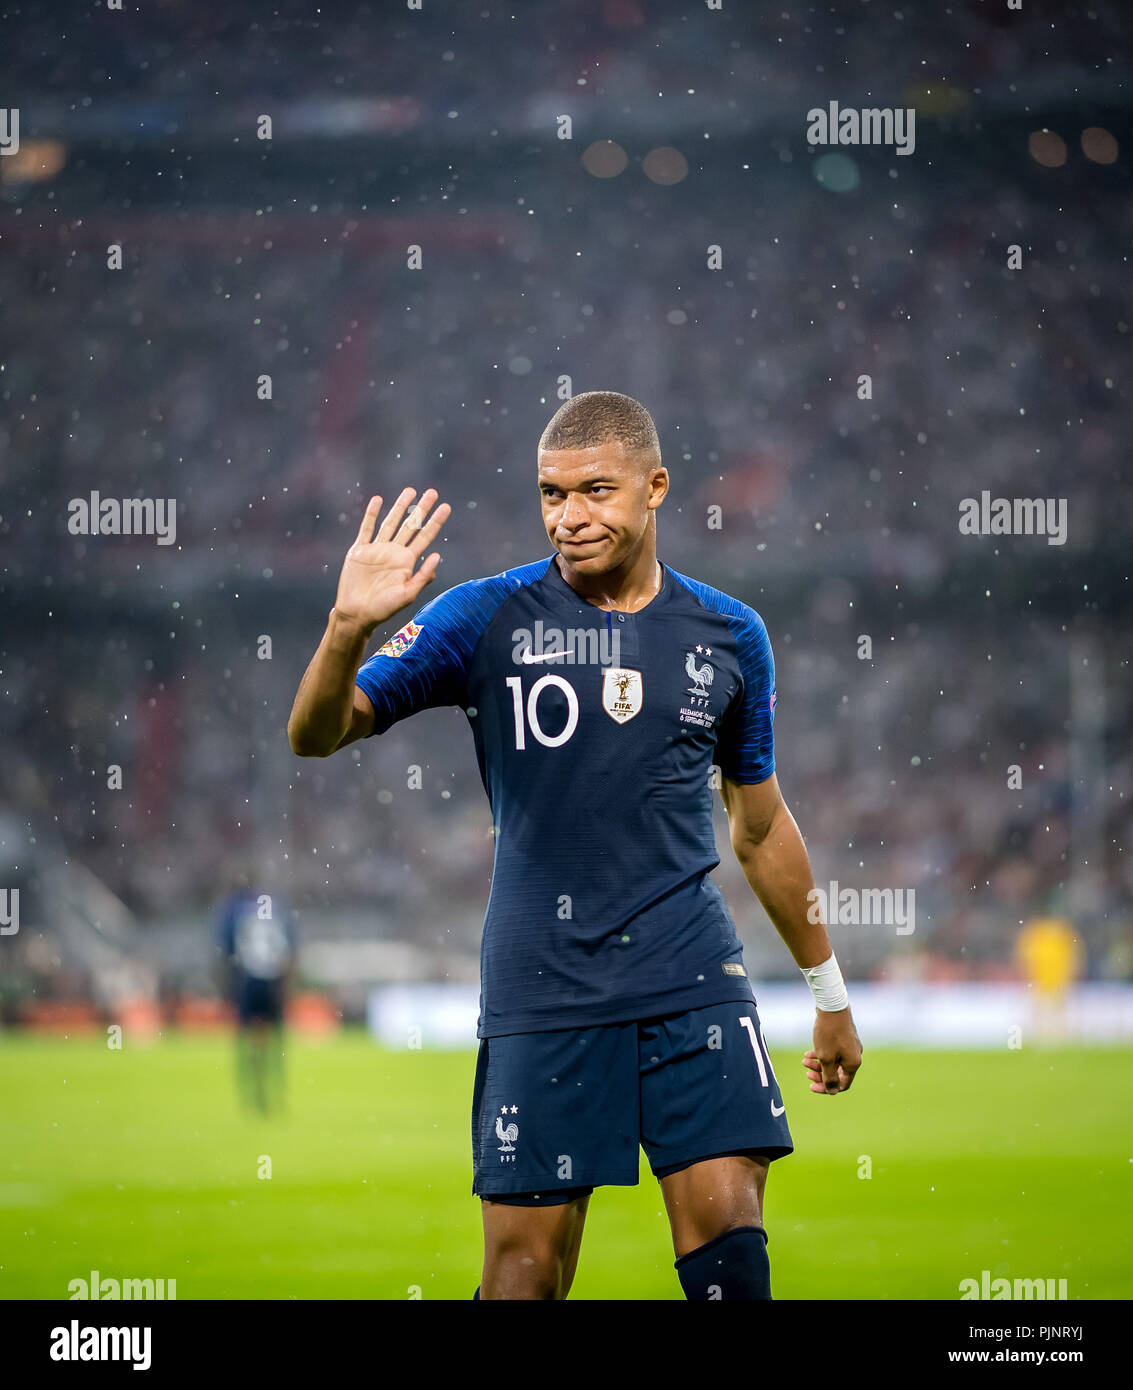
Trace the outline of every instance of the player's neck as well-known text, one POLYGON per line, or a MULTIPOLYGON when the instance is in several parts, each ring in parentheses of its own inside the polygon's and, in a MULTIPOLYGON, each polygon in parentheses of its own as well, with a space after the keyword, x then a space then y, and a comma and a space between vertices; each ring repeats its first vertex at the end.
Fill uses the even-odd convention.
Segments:
POLYGON ((654 599, 661 588, 663 572, 651 545, 627 564, 596 576, 578 574, 559 554, 555 560, 566 583, 587 601, 603 609, 631 613, 643 608, 654 599))

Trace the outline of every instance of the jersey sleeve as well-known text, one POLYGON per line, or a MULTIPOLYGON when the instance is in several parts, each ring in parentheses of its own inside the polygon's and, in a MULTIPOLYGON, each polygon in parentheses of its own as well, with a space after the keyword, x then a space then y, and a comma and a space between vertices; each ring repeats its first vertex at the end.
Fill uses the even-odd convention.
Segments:
POLYGON ((231 957, 234 953, 234 901, 231 894, 224 898, 217 910, 215 936, 215 943, 217 951, 222 957, 231 957))
POLYGON ((424 709, 463 703, 468 658, 467 633, 463 621, 465 604, 457 597, 466 586, 458 586, 433 599, 361 665, 354 682, 368 696, 376 712, 372 736, 386 732, 392 725, 424 709))
POLYGON ((774 660, 767 629, 757 612, 745 606, 741 615, 732 621, 736 636, 741 685, 723 719, 717 743, 716 761, 724 778, 743 784, 756 784, 767 780, 775 771, 773 724, 776 700, 776 682, 774 660))

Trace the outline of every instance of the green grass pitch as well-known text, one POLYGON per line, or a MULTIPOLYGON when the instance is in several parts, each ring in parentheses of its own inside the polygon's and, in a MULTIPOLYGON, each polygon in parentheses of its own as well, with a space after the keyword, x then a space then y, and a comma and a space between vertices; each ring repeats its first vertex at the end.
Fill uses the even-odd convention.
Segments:
MULTIPOLYGON (((469 1118, 474 1052, 384 1051, 359 1032, 322 1042, 288 1040, 288 1111, 278 1118, 248 1119, 236 1107, 231 1040, 173 1036, 112 1051, 100 1039, 46 1040, 11 1033, 0 1040, 0 1298, 67 1298, 69 1282, 98 1268, 104 1277, 177 1279, 177 1298, 469 1299, 480 1277, 479 1203, 470 1193, 469 1118), (258 1177, 264 1154, 271 1159, 271 1179, 258 1177)), ((1121 1238, 1131 1164, 1128 1129, 1114 1095, 1129 1052, 1073 1049, 950 1053, 869 1049, 853 1091, 833 1099, 809 1094, 798 1062, 803 1049, 779 1047, 773 1052, 797 1152, 772 1166, 764 1207, 777 1299, 957 1299, 964 1277, 1067 1278, 1069 1298, 1130 1298, 1133 1279, 1121 1238)), ((593 1198, 572 1297, 611 1300, 681 1298, 658 1187, 644 1166, 639 1187, 598 1189, 593 1198)))

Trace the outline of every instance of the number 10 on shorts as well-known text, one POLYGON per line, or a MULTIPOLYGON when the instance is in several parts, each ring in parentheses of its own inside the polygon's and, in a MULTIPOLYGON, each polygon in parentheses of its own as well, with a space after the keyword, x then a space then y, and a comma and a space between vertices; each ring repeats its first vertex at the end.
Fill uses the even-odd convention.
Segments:
MULTIPOLYGON (((762 1086, 769 1087, 768 1071, 770 1071, 770 1077, 778 1088, 778 1082, 771 1061, 761 1023, 758 1037, 752 1018, 742 1015, 737 1022, 747 1031, 755 1058, 762 1086)), ((777 1106, 772 1099, 771 1106, 773 1116, 782 1115, 785 1107, 777 1106)))

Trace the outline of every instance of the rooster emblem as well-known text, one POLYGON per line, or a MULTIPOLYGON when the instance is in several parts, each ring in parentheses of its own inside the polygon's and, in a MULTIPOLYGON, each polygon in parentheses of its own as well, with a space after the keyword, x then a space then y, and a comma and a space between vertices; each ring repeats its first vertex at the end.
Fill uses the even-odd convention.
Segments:
POLYGON ((695 684, 688 688, 688 693, 700 697, 706 698, 708 689, 714 681, 714 668, 706 662, 698 668, 693 653, 689 652, 687 656, 685 669, 688 676, 695 684))
POLYGON ((501 1141, 500 1152, 505 1153, 513 1152, 519 1132, 518 1125, 514 1122, 509 1123, 505 1128, 501 1117, 497 1115, 495 1123, 495 1133, 501 1141))

